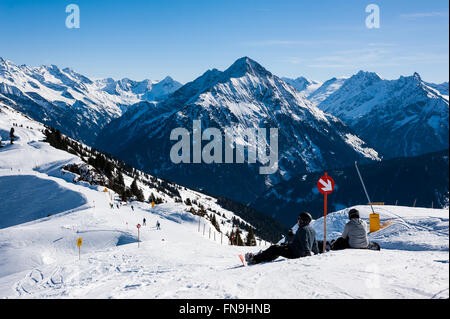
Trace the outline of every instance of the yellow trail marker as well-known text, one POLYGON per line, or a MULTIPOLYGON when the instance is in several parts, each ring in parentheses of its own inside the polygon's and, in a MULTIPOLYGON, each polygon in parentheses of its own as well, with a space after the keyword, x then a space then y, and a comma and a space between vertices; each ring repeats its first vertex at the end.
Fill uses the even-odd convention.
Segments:
POLYGON ((79 261, 81 258, 80 249, 82 245, 82 238, 78 238, 77 241, 77 246, 79 249, 79 261))
POLYGON ((153 208, 154 208, 155 204, 154 202, 151 203, 152 207, 153 208))
POLYGON ((108 190, 106 187, 104 190, 105 193, 109 191, 108 190))
POLYGON ((373 214, 370 214, 369 221, 370 219, 370 233, 376 232, 376 231, 380 230, 380 219, 379 214, 375 214, 377 213, 373 214))

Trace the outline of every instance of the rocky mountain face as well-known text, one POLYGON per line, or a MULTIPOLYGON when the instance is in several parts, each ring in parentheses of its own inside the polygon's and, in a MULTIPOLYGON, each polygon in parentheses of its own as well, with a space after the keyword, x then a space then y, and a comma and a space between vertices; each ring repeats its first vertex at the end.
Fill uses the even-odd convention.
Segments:
POLYGON ((322 111, 307 100, 302 94, 253 60, 246 57, 238 60, 225 71, 209 70, 195 80, 183 86, 157 105, 146 104, 146 111, 139 107, 131 109, 122 117, 113 121, 104 128, 97 141, 97 147, 111 153, 143 170, 187 186, 201 188, 213 194, 227 197, 247 203, 269 187, 283 180, 289 179, 295 172, 309 172, 321 170, 325 168, 344 166, 356 160, 370 162, 379 160, 378 154, 361 140, 339 119, 322 111), (171 141, 170 136, 174 129, 181 128, 188 131, 191 144, 194 139, 194 120, 201 125, 200 132, 208 128, 216 128, 221 135, 216 142, 220 140, 222 149, 231 142, 236 149, 233 150, 233 163, 225 163, 225 150, 220 156, 222 163, 215 162, 208 164, 203 161, 195 163, 195 152, 213 139, 209 136, 199 143, 188 148, 192 151, 189 157, 191 163, 172 163, 170 156, 171 149, 177 140, 171 141), (262 139, 252 140, 247 137, 248 128, 256 131, 261 128, 267 128, 268 155, 275 145, 269 141, 269 128, 278 128, 278 149, 276 163, 265 163, 259 158, 253 163, 248 161, 249 150, 253 145, 260 149, 262 139), (260 168, 275 164, 273 174, 260 174, 260 168), (243 147, 244 163, 235 163, 239 147, 243 147))

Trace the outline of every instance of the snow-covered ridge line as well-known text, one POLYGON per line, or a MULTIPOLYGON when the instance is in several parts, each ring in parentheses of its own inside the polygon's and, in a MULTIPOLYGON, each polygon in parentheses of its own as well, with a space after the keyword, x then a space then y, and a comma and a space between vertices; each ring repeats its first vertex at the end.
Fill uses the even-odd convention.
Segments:
POLYGON ((159 81, 144 80, 140 81, 134 81, 126 78, 116 81, 110 78, 98 80, 93 80, 68 68, 61 69, 55 65, 34 67, 23 65, 18 66, 7 60, 0 58, 0 100, 44 123, 54 126, 76 138, 93 144, 100 129, 113 119, 119 117, 127 111, 128 107, 142 101, 160 101, 182 85, 169 77, 159 81))

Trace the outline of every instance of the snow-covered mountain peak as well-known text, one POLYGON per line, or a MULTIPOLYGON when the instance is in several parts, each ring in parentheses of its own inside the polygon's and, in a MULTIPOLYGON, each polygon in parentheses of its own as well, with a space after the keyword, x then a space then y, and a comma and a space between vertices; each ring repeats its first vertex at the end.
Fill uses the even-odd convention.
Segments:
POLYGON ((6 66, 11 65, 12 65, 14 64, 10 61, 2 57, 0 57, 0 66, 2 66, 2 65, 6 67, 6 66))
POLYGON ((356 74, 350 77, 343 85, 343 87, 351 87, 357 85, 368 86, 383 80, 377 73, 364 71, 361 70, 356 74))
POLYGON ((418 73, 408 76, 402 76, 396 80, 384 80, 375 73, 361 71, 350 78, 336 91, 318 105, 319 108, 338 117, 351 127, 361 137, 370 143, 386 157, 407 156, 412 156, 448 148, 448 123, 449 109, 448 96, 443 95, 439 90, 445 91, 445 87, 424 83, 418 73))
POLYGON ((273 75, 261 65, 257 62, 248 57, 242 57, 234 62, 228 69, 223 72, 225 76, 233 78, 239 78, 244 76, 248 74, 255 76, 262 76, 273 75))

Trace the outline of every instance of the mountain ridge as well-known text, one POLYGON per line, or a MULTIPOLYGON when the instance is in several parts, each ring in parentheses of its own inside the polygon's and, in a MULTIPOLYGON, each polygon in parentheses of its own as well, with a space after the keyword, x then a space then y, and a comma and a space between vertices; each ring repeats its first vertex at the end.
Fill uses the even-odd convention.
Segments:
POLYGON ((142 169, 161 174, 182 184, 193 186, 190 176, 195 176, 194 171, 199 174, 195 179, 199 186, 203 186, 211 193, 231 198, 245 203, 268 185, 276 183, 281 179, 288 178, 293 170, 315 170, 356 159, 370 161, 379 159, 377 153, 358 138, 339 119, 322 111, 307 101, 299 92, 253 60, 245 57, 239 59, 223 72, 216 69, 206 71, 203 75, 185 85, 173 93, 154 110, 143 114, 139 117, 129 116, 133 121, 124 124, 120 118, 113 121, 105 129, 97 142, 98 147, 132 163, 142 169), (232 165, 236 168, 235 172, 224 164, 218 165, 172 165, 169 160, 170 146, 169 138, 171 130, 180 127, 191 130, 194 120, 200 120, 202 128, 215 127, 224 132, 226 128, 233 140, 246 148, 249 144, 244 133, 246 129, 271 128, 278 128, 281 148, 278 164, 280 169, 276 174, 264 177, 260 176, 252 165, 232 165), (233 180, 237 181, 238 176, 246 176, 248 183, 244 192, 231 184, 233 180), (215 174, 221 170, 221 176, 227 180, 228 190, 217 182, 213 182, 215 174), (119 141, 112 147, 112 140, 119 141), (120 132, 112 128, 122 127, 120 132), (122 141, 118 136, 127 136, 122 141), (240 193, 245 196, 233 197, 240 193), (126 132, 134 132, 131 136, 126 132))
POLYGON ((60 68, 55 65, 32 67, 25 65, 18 66, 2 57, 0 63, 0 100, 9 105, 14 107, 36 119, 60 129, 72 137, 83 140, 92 144, 101 128, 113 119, 122 115, 130 105, 136 104, 142 100, 159 101, 182 85, 169 77, 157 82, 148 80, 138 82, 125 78, 118 81, 111 79, 92 80, 70 68, 60 68))

